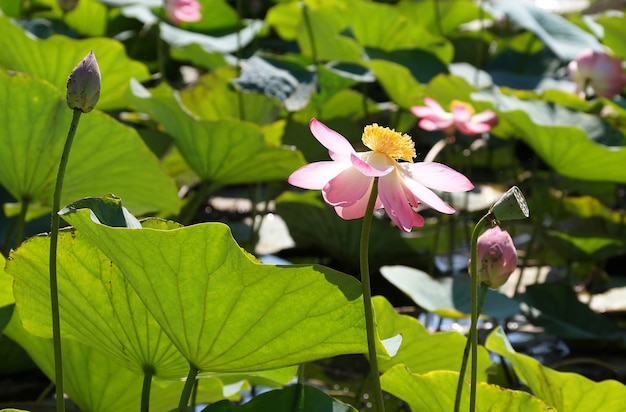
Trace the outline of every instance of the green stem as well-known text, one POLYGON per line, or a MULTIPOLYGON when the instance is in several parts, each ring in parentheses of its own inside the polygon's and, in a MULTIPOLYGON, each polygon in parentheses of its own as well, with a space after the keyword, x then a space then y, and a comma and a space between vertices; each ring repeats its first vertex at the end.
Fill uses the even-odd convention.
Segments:
POLYGON ((150 397, 152 378, 154 373, 154 369, 150 366, 146 366, 148 367, 144 367, 144 375, 143 380, 141 401, 140 412, 148 412, 150 403, 150 397))
POLYGON ((371 289, 368 253, 369 239, 375 203, 378 193, 378 178, 375 178, 370 196, 364 217, 360 241, 360 268, 363 291, 364 311, 366 323, 366 327, 370 372, 374 386, 375 410, 378 412, 384 412, 384 403, 380 381, 380 377, 376 353, 376 346, 375 323, 372 304, 371 289))
POLYGON ((57 259, 58 239, 60 220, 58 213, 60 209, 61 195, 64 176, 68 161, 71 148, 80 118, 82 111, 74 108, 72 120, 64 146, 57 174, 53 200, 49 262, 49 273, 53 340, 55 373, 56 395, 56 404, 57 412, 63 412, 65 408, 63 384, 62 354, 60 324, 60 318, 57 277, 57 259))
POLYGON ((188 402, 190 398, 193 387, 195 384, 196 377, 199 372, 198 368, 192 364, 190 364, 190 369, 182 391, 178 407, 178 412, 186 412, 187 408, 188 402))
POLYGON ((184 225, 188 225, 193 219, 198 209, 204 200, 206 198, 220 188, 220 185, 211 183, 203 182, 197 190, 193 191, 190 198, 182 209, 177 220, 184 225))
MULTIPOLYGON (((461 398, 463 387, 464 379, 467 367, 467 363, 472 340, 471 336, 468 334, 463 354, 462 363, 458 380, 455 401, 454 412, 459 412, 460 408, 461 398)), ((479 298, 478 307, 478 314, 481 311, 486 295, 488 287, 484 283, 481 287, 481 294, 479 298)))
POLYGON ((471 246, 471 269, 470 273, 471 277, 471 320, 470 331, 471 347, 472 351, 471 368, 470 397, 470 412, 475 412, 476 396, 476 388, 478 341, 477 336, 478 309, 477 300, 477 240, 484 227, 491 223, 493 220, 492 214, 488 213, 482 217, 476 225, 472 233, 471 246))

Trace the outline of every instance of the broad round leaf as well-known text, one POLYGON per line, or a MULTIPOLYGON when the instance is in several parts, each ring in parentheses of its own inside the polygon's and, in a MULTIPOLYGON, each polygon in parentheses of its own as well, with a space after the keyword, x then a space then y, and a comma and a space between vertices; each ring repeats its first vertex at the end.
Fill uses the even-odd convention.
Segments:
POLYGON ((557 410, 565 412, 610 411, 616 411, 621 410, 626 402, 626 386, 616 380, 607 380, 600 382, 595 382, 581 375, 567 372, 560 372, 541 365, 538 361, 528 356, 516 353, 507 339, 502 329, 498 327, 488 337, 485 346, 490 350, 506 358, 511 362, 516 373, 535 395, 557 410))
MULTIPOLYGON (((101 251, 85 240, 80 231, 65 231, 59 234, 59 252, 57 262, 60 312, 63 336, 77 339, 105 353, 139 375, 147 368, 152 368, 154 375, 160 378, 180 379, 186 376, 189 366, 164 333, 161 328, 146 309, 138 296, 120 271, 101 251)), ((48 260, 50 245, 49 237, 40 236, 26 240, 13 254, 6 271, 15 277, 14 290, 17 305, 23 325, 30 333, 49 338, 52 330, 50 307, 49 269, 48 260)))
MULTIPOLYGON (((422 374, 412 374, 403 365, 398 365, 385 373, 381 378, 381 384, 383 389, 408 403, 412 411, 447 412, 454 410, 455 396, 459 372, 438 371, 422 374)), ((505 412, 544 412, 548 409, 545 403, 525 392, 504 389, 495 385, 479 382, 477 386, 476 411, 505 412)), ((469 383, 466 382, 461 399, 460 410, 469 410, 469 383)))
MULTIPOLYGON (((74 200, 89 196, 101 196, 106 193, 113 193, 124 198, 125 205, 136 215, 157 211, 174 214, 179 209, 176 188, 171 180, 164 172, 157 159, 145 145, 135 130, 96 110, 81 117, 71 151, 64 182, 61 203, 66 204, 74 200)), ((0 123, 4 126, 0 135, 0 143, 3 148, 0 152, 0 183, 19 201, 28 200, 31 205, 43 207, 48 212, 52 202, 55 178, 65 139, 72 120, 72 111, 68 108, 63 96, 46 82, 26 75, 0 71, 0 123)))
POLYGON ((129 59, 126 55, 123 45, 117 41, 105 38, 94 38, 83 40, 75 40, 62 36, 56 35, 44 40, 36 40, 29 36, 20 28, 15 25, 6 17, 0 15, 0 51, 0 67, 12 70, 24 72, 47 80, 51 83, 60 91, 65 92, 67 79, 73 68, 92 50, 96 56, 102 77, 102 87, 100 97, 96 109, 105 110, 125 107, 126 103, 123 97, 131 78, 135 78, 142 82, 149 78, 149 72, 143 64, 129 59))
POLYGON ((204 372, 237 372, 276 368, 341 354, 367 352, 360 283, 352 277, 321 266, 283 266, 259 264, 238 246, 225 224, 203 224, 171 230, 113 228, 92 223, 87 209, 63 216, 111 259, 138 293, 148 309, 185 358, 204 372))

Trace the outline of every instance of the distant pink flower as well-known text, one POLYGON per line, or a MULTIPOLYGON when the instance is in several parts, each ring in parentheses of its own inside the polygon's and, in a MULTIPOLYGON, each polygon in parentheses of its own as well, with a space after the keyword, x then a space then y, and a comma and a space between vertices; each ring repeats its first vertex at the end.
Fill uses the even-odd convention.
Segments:
POLYGON ((478 276, 478 284, 483 283, 492 288, 497 288, 503 285, 508 279, 517 266, 517 251, 509 234, 498 226, 486 230, 478 239, 477 246, 478 276))
POLYGON ((169 20, 175 24, 179 24, 183 22, 195 22, 201 20, 202 16, 200 12, 201 4, 196 0, 165 0, 165 8, 169 20))
POLYGON ((577 58, 569 63, 568 67, 570 76, 576 84, 576 93, 583 97, 586 95, 587 87, 591 87, 597 96, 611 98, 620 92, 626 84, 626 75, 623 71, 622 67, 622 63, 620 59, 589 49, 587 49, 579 54, 577 58))
POLYGON ((314 118, 310 122, 310 129, 315 138, 329 150, 331 161, 322 161, 305 165, 293 173, 288 180, 292 185, 306 189, 321 190, 326 203, 333 206, 338 215, 344 219, 356 219, 364 216, 375 178, 378 177, 378 188, 379 194, 375 204, 375 208, 384 208, 387 214, 398 227, 407 233, 414 227, 423 227, 424 219, 414 210, 420 203, 433 208, 443 213, 452 214, 455 210, 442 200, 431 189, 453 192, 467 191, 472 189, 473 185, 465 176, 442 164, 432 162, 412 163, 415 153, 414 143, 409 136, 375 124, 366 126, 362 136, 362 141, 371 151, 357 152, 343 136, 324 125, 314 118), (402 163, 397 160, 407 161, 402 163))
POLYGON ((450 103, 451 112, 446 112, 437 102, 427 96, 424 100, 425 106, 414 106, 410 108, 414 115, 420 118, 419 127, 425 130, 430 131, 442 130, 448 135, 453 135, 456 129, 466 135, 475 135, 487 132, 493 128, 498 122, 497 115, 492 111, 488 110, 476 114, 472 106, 467 103, 455 100, 450 103))

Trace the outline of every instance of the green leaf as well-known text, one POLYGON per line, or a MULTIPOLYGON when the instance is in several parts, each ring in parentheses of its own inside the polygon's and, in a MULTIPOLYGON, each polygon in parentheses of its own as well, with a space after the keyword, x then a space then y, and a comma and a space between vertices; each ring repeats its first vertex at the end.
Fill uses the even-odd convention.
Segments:
POLYGON ((160 122, 168 133, 172 135, 178 148, 188 164, 205 180, 217 184, 235 184, 286 179, 293 171, 304 164, 301 154, 289 148, 277 146, 266 142, 260 127, 251 123, 234 120, 201 121, 194 117, 178 103, 177 98, 167 86, 162 86, 149 92, 136 82, 133 86, 134 94, 128 98, 138 110, 145 112, 156 121, 160 122))
MULTIPOLYGON (((435 313, 443 317, 456 318, 469 317, 470 309, 470 277, 447 277, 439 279, 434 279, 424 272, 413 268, 402 266, 386 266, 381 268, 382 275, 390 282, 407 294, 414 302, 427 311, 435 313)), ((481 313, 487 316, 500 319, 510 318, 520 312, 519 303, 494 290, 488 289, 481 313)))
POLYGON ((559 372, 541 365, 538 361, 528 356, 516 353, 507 339, 502 329, 498 327, 487 337, 486 348, 506 358, 511 362, 516 373, 535 395, 560 412, 582 412, 602 410, 611 411, 621 409, 626 401, 626 386, 614 380, 607 380, 600 382, 594 382, 578 374, 565 372, 559 372))
MULTIPOLYGON (((458 377, 458 372, 438 371, 422 374, 412 374, 403 365, 398 365, 385 373, 381 378, 381 382, 383 389, 408 403, 412 411, 448 412, 454 409, 455 396, 458 377)), ((476 411, 505 412, 517 411, 522 412, 540 412, 549 409, 542 401, 525 392, 511 390, 481 382, 477 383, 476 411)), ((460 410, 469 410, 469 383, 466 382, 461 399, 460 410)))
MULTIPOLYGON (((143 377, 130 371, 114 360, 93 348, 73 339, 62 339, 64 373, 64 391, 82 410, 92 412, 136 412, 140 406, 143 377)), ((37 337, 26 332, 20 324, 18 316, 14 316, 10 324, 5 331, 6 335, 26 350, 29 355, 50 379, 54 380, 53 344, 51 339, 37 337)), ((150 408, 156 411, 169 410, 177 405, 184 382, 180 381, 153 381, 151 389, 150 408)), ((216 402, 224 398, 224 384, 217 378, 199 379, 197 402, 216 402)), ((228 399, 237 399, 238 391, 228 399)))
POLYGON ((258 264, 236 244, 227 226, 220 224, 203 224, 171 230, 113 228, 95 224, 90 220, 88 211, 81 210, 64 217, 112 259, 135 290, 140 291, 143 302, 184 357, 203 372, 234 372, 272 369, 345 353, 366 353, 365 332, 360 284, 352 277, 321 266, 279 266, 258 264))
POLYGON ((615 55, 623 59, 626 58, 626 46, 623 41, 624 37, 626 34, 626 18, 623 13, 605 13, 595 20, 603 29, 603 35, 602 39, 603 43, 611 49, 615 55))
MULTIPOLYGON (((61 95, 46 82, 25 75, 0 71, 0 123, 4 124, 0 139, 3 149, 0 153, 0 183, 19 201, 28 201, 31 206, 40 207, 40 213, 50 212, 55 178, 65 139, 72 120, 72 114, 61 95)), ((176 188, 170 178, 166 176, 158 161, 145 145, 135 130, 120 123, 102 112, 95 111, 81 117, 66 172, 61 200, 62 205, 84 197, 113 193, 124 198, 126 206, 136 215, 157 211, 165 213, 177 213, 178 201, 176 188)))
POLYGON ((531 4, 522 2, 499 2, 488 5, 487 10, 496 15, 504 13, 508 19, 517 25, 533 33, 563 61, 567 61, 575 59, 581 51, 587 47, 602 52, 602 45, 594 36, 575 25, 556 13, 549 12, 531 4))
POLYGON ((528 286, 524 294, 518 297, 528 305, 527 311, 529 319, 532 323, 545 327, 549 332, 563 339, 576 340, 599 340, 603 341, 623 339, 624 334, 619 332, 609 319, 602 315, 594 312, 585 304, 579 301, 576 294, 569 285, 558 283, 547 283, 528 286))
POLYGON ((356 412, 356 409, 335 399, 318 389, 307 385, 296 384, 280 390, 275 390, 267 392, 255 397, 250 401, 238 407, 226 402, 221 402, 207 407, 201 412, 244 412, 263 411, 286 412, 298 411, 301 412, 317 412, 321 411, 344 412, 356 412))
MULTIPOLYGON (((141 376, 146 369, 152 369, 156 377, 164 379, 179 379, 186 376, 189 366, 144 306, 141 299, 117 267, 100 251, 86 240, 80 231, 65 231, 59 234, 59 248, 62 252, 57 255, 58 287, 61 292, 60 309, 63 336, 78 339, 93 348, 101 351, 141 376)), ((34 237, 24 242, 13 254, 6 271, 15 277, 14 291, 21 320, 26 330, 38 336, 51 338, 51 323, 48 257, 50 246, 49 237, 34 237)), ((83 210, 88 216, 89 210, 83 210)))
MULTIPOLYGON (((491 89, 472 94, 475 99, 494 103, 502 123, 508 124, 510 134, 520 138, 534 149, 540 157, 557 172, 569 177, 584 180, 595 181, 626 182, 626 176, 623 172, 623 166, 626 162, 626 144, 622 133, 612 127, 597 116, 567 109, 560 106, 537 100, 521 100, 514 96, 505 95, 496 89, 491 89)), ((497 130, 502 130, 499 125, 497 130)))
POLYGON ((375 74, 378 80, 391 100, 397 104, 404 108, 408 108, 419 103, 419 99, 425 90, 419 83, 408 68, 400 64, 391 61, 383 60, 374 60, 368 62, 368 66, 375 74))
POLYGON ((402 0, 397 5, 397 10, 410 21, 417 22, 431 33, 438 33, 441 35, 448 35, 458 30, 460 25, 467 23, 477 18, 481 15, 480 7, 474 2, 470 0, 457 0, 453 2, 443 2, 436 0, 424 0, 417 2, 409 0, 402 0))
POLYGON ((191 87, 180 92, 180 101, 184 107, 203 120, 215 121, 227 119, 238 120, 242 117, 248 121, 261 125, 270 123, 276 119, 280 108, 276 100, 262 94, 252 93, 233 90, 232 81, 236 79, 237 71, 230 67, 221 67, 200 78, 198 82, 191 87))
MULTIPOLYGON (((72 70, 92 49, 95 53, 101 73, 102 83, 100 98, 96 108, 102 110, 127 107, 124 97, 131 77, 143 82, 149 78, 149 72, 143 64, 131 60, 127 57, 123 46, 120 42, 106 38, 94 38, 83 40, 73 40, 63 36, 56 35, 44 40, 34 40, 20 28, 16 26, 6 17, 0 15, 0 49, 4 51, 0 56, 0 66, 10 70, 21 71, 45 79, 51 83, 60 91, 65 92, 67 79, 72 70)), ((29 92, 32 98, 37 95, 33 92, 29 92)))
MULTIPOLYGON (((431 333, 416 319, 412 317, 398 314, 393 307, 384 297, 376 296, 373 301, 376 316, 378 333, 381 339, 387 339, 398 334, 402 335, 402 343, 396 355, 391 358, 379 357, 379 364, 382 371, 386 371, 396 365, 403 364, 413 373, 424 373, 439 370, 460 371, 462 356, 467 338, 457 332, 441 332, 431 333)), ((491 363, 488 352, 481 346, 478 355, 478 381, 487 381, 486 371, 491 363)))

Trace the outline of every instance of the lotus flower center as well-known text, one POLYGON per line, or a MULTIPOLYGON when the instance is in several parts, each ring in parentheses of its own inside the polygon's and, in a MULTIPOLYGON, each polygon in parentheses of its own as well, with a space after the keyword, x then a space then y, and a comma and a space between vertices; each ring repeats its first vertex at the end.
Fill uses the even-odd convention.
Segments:
POLYGON ((450 104, 450 109, 452 109, 455 107, 460 106, 462 107, 473 116, 475 113, 475 111, 472 105, 468 103, 461 101, 457 100, 453 100, 450 104))
POLYGON ((409 135, 396 132, 395 130, 380 126, 375 123, 365 127, 362 137, 362 142, 374 152, 385 154, 395 160, 404 160, 413 163, 413 159, 416 155, 414 143, 412 139, 409 135))

